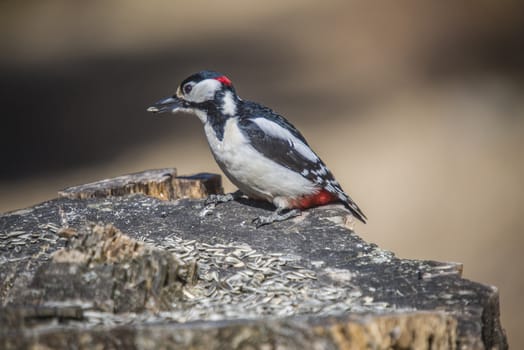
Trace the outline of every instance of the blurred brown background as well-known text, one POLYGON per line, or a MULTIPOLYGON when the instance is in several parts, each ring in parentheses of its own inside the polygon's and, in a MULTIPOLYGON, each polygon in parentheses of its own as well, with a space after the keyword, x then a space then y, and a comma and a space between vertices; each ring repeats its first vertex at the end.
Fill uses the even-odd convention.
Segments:
POLYGON ((524 38, 523 1, 436 2, 365 2, 267 1, 255 3, 237 0, 215 2, 193 1, 25 1, 0 2, 0 71, 1 131, 0 212, 8 211, 51 198, 63 187, 148 168, 176 166, 182 175, 203 171, 219 172, 207 148, 200 122, 195 117, 156 117, 144 112, 149 104, 173 92, 180 81, 193 72, 210 68, 228 74, 243 98, 257 100, 281 112, 297 126, 371 220, 356 228, 362 237, 404 257, 464 262, 465 277, 499 287, 503 321, 513 348, 524 348, 524 332, 519 332, 523 307, 524 276, 522 250, 524 239, 524 38))

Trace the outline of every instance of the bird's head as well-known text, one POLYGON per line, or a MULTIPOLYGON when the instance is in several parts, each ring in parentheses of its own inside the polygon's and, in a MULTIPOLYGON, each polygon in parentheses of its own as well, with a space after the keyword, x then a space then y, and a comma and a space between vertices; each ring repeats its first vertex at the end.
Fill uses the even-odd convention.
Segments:
POLYGON ((239 100, 232 84, 231 80, 221 73, 206 70, 194 74, 185 79, 178 87, 175 94, 169 97, 163 98, 147 109, 148 112, 158 113, 169 112, 175 113, 179 112, 192 113, 197 115, 204 123, 208 120, 209 116, 218 114, 233 116, 236 112, 237 104, 239 100))

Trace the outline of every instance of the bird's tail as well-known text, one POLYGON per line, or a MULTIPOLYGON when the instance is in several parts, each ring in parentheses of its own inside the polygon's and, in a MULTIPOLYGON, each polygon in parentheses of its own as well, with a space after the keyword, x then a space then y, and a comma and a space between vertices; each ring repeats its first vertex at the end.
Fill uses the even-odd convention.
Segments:
POLYGON ((350 197, 347 197, 347 200, 343 201, 342 201, 344 205, 352 214, 355 217, 360 221, 365 224, 367 222, 367 218, 360 208, 357 205, 350 197))

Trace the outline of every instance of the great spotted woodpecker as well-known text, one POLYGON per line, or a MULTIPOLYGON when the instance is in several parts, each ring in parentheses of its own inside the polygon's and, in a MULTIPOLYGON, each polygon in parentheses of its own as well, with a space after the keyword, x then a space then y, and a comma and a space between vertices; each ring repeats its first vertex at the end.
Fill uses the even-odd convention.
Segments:
POLYGON ((257 226, 285 220, 300 214, 300 210, 331 203, 340 202, 358 219, 365 224, 367 218, 353 200, 344 191, 320 158, 316 155, 300 132, 283 117, 266 107, 254 102, 242 100, 237 94, 230 79, 219 73, 212 71, 202 71, 184 79, 173 96, 165 98, 148 108, 149 112, 159 113, 166 112, 176 113, 181 112, 194 114, 202 121, 209 145, 215 159, 226 176, 239 188, 240 192, 211 198, 215 203, 234 199, 243 193, 251 198, 270 201, 277 209, 272 215, 259 217, 254 220, 257 226))

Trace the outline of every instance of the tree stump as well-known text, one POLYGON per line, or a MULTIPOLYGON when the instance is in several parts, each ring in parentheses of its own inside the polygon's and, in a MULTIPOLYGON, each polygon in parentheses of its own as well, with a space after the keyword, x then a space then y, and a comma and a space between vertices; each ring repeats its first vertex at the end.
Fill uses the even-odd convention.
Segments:
POLYGON ((0 216, 0 349, 44 348, 99 348, 146 349, 167 348, 196 349, 275 349, 388 349, 392 348, 433 349, 506 349, 507 341, 499 319, 499 303, 497 289, 461 278, 462 265, 455 263, 399 259, 392 253, 362 240, 351 228, 351 219, 340 205, 332 205, 311 209, 294 219, 258 228, 250 223, 256 216, 268 214, 271 205, 243 199, 206 208, 204 197, 221 191, 220 176, 177 177, 174 170, 162 169, 105 180, 60 191, 59 198, 0 216))

